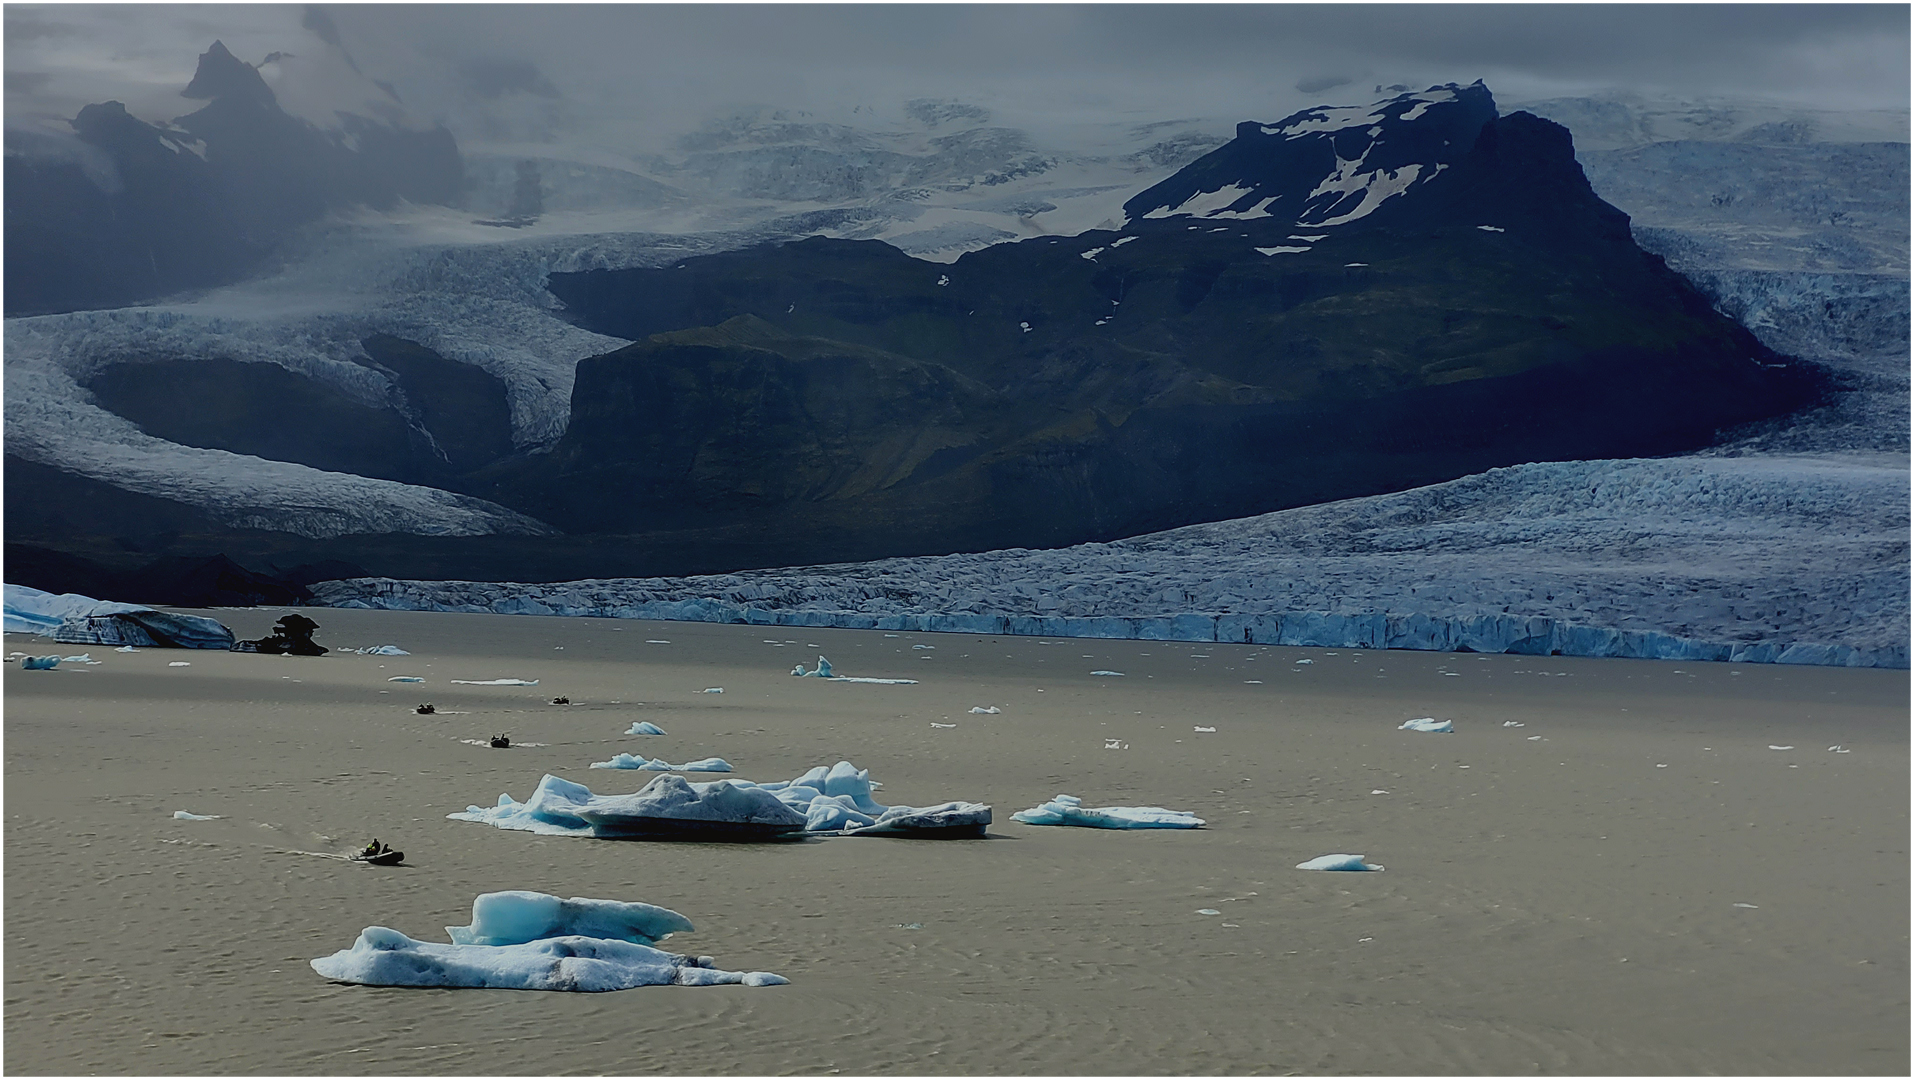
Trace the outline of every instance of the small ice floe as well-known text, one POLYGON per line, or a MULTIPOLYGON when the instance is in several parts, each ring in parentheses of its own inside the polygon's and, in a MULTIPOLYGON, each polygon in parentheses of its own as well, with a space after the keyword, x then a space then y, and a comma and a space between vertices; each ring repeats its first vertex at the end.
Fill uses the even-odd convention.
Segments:
POLYGON ((1211 908, 1203 908, 1195 910, 1195 914, 1207 916, 1221 916, 1220 910, 1211 908))
POLYGON ((913 650, 934 650, 936 647, 932 645, 918 644, 914 644, 912 647, 913 650))
POLYGON ((1507 231, 1503 228, 1489 225, 1479 225, 1475 227, 1482 231, 1500 233, 1507 231))
POLYGON ((1538 736, 1533 736, 1527 737, 1527 741, 1546 741, 1543 736, 1536 735, 1538 736))
POLYGON ((539 684, 539 680, 526 680, 514 678, 503 678, 490 680, 449 680, 452 684, 461 685, 502 686, 535 686, 539 684))
POLYGON ((1387 795, 1391 793, 1384 789, 1373 789, 1370 793, 1372 795, 1387 795))
POLYGON ((627 753, 619 753, 608 761, 591 763, 589 767, 595 769, 641 770, 663 772, 713 772, 726 773, 734 771, 732 765, 721 758, 708 758, 677 765, 670 764, 660 759, 648 759, 627 753))
POLYGON ((1094 676, 1111 676, 1122 677, 1126 673, 1110 670, 1096 670, 1089 673, 1094 676))
POLYGON ((1519 728, 1525 726, 1524 722, 1510 721, 1506 721, 1501 724, 1506 728, 1519 728))
MULTIPOLYGON (((817 669, 807 672, 801 663, 795 666, 790 675, 799 677, 820 678, 834 682, 889 685, 915 685, 918 680, 844 676, 835 674, 828 659, 819 655, 817 669)), ((914 648, 931 648, 926 646, 914 646, 914 648)))
POLYGON ((1053 825, 1125 830, 1142 829, 1191 829, 1203 827, 1207 822, 1191 813, 1156 807, 1083 807, 1079 798, 1065 794, 1060 794, 1051 800, 1034 808, 1014 813, 1012 819, 1030 825, 1053 825))
POLYGON ((1243 682, 1247 685, 1263 685, 1263 680, 1246 680, 1243 682))
POLYGON ((652 722, 636 722, 623 734, 630 735, 661 736, 667 733, 652 722))
POLYGON ((1827 748, 1829 752, 1845 754, 1851 752, 1850 750, 1841 745, 1833 745, 1827 748))
POLYGON ((104 662, 92 659, 90 655, 85 653, 76 655, 64 657, 62 661, 68 663, 74 663, 90 665, 97 665, 104 662))
POLYGON ((414 676, 400 675, 387 678, 387 682, 406 683, 421 683, 424 681, 422 677, 414 676))
POLYGON ((1314 659, 1305 658, 1294 661, 1295 665, 1310 665, 1314 663, 1314 659))
POLYGON ((1767 747, 1772 751, 1786 751, 1795 749, 1794 745, 1775 745, 1771 744, 1767 747))
POLYGON ((23 656, 20 661, 21 667, 25 670, 52 670, 61 662, 61 658, 56 656, 23 656))
POLYGON ((190 662, 182 661, 173 661, 168 664, 169 667, 180 667, 191 666, 190 662))
POLYGON ((708 687, 699 692, 709 694, 721 694, 725 692, 723 687, 708 687))
POLYGON ((992 715, 1000 714, 1002 711, 999 707, 993 706, 973 706, 968 711, 973 714, 992 715))
POLYGON ((1129 744, 1119 739, 1111 738, 1104 738, 1104 749, 1109 750, 1128 750, 1129 744))
POLYGON ((411 655, 408 651, 404 650, 393 644, 386 644, 377 646, 361 648, 354 651, 360 655, 389 656, 402 656, 411 655))
POLYGON ((1407 720, 1398 729, 1424 733, 1453 733, 1452 721, 1425 717, 1407 720))
POLYGON ((214 820, 223 816, 221 815, 201 815, 182 810, 176 810, 173 814, 173 818, 177 820, 184 820, 199 821, 214 820))
POLYGON ((956 728, 959 725, 935 722, 930 722, 931 728, 952 729, 956 728))
POLYGON ((1339 854, 1328 854, 1297 864, 1295 868, 1303 870, 1338 871, 1383 871, 1384 867, 1377 864, 1365 863, 1363 855, 1339 854))
POLYGON ((142 650, 130 645, 117 647, 114 651, 117 653, 136 653, 142 650))
POLYGON ((1741 902, 1736 902, 1732 905, 1737 908, 1750 909, 1758 909, 1757 905, 1741 902))
POLYGON ((1455 672, 1450 672, 1446 671, 1441 673, 1444 677, 1460 677, 1459 673, 1455 672))
POLYGON ((309 962, 316 972, 332 981, 365 985, 602 992, 645 986, 739 984, 756 987, 787 984, 789 980, 770 972, 740 972, 717 969, 712 957, 679 955, 652 947, 663 936, 692 929, 692 924, 678 913, 649 905, 580 898, 563 900, 541 893, 504 892, 481 895, 475 902, 472 926, 448 928, 453 944, 422 943, 387 927, 366 927, 351 948, 309 962))
POLYGON ((1217 731, 1217 728, 1213 726, 1194 726, 1194 731, 1200 733, 1213 733, 1217 731))
POLYGON ((670 644, 670 640, 660 639, 646 639, 645 643, 650 644, 670 644))

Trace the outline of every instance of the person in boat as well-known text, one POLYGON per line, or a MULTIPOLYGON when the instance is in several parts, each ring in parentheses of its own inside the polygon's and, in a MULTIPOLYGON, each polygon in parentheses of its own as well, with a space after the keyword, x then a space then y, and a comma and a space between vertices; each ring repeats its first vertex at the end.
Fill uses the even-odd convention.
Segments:
POLYGON ((370 857, 378 855, 385 850, 389 850, 378 839, 374 838, 365 848, 361 854, 365 857, 370 857))

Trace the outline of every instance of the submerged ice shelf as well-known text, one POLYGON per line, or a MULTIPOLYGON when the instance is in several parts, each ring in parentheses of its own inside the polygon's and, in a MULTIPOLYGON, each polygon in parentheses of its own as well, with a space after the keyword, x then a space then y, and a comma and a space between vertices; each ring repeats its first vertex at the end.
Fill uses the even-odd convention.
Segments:
POLYGON ((1908 666, 1908 472, 1906 455, 1820 453, 1538 463, 1504 468, 1427 487, 1056 550, 1013 550, 683 578, 613 579, 541 584, 357 579, 314 586, 321 604, 346 607, 560 615, 967 633, 1892 667, 1908 666))

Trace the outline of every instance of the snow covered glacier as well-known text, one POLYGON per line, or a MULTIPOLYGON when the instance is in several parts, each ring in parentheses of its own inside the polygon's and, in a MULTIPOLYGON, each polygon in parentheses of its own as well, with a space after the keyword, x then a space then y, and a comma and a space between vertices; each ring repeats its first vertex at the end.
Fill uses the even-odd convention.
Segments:
POLYGON ((1908 473, 1904 456, 1831 454, 1816 456, 1726 456, 1528 464, 1417 489, 1057 550, 1012 550, 696 577, 530 584, 362 579, 321 583, 314 592, 327 605, 405 610, 478 611, 980 633, 1798 663, 1896 667, 1908 664, 1908 473))

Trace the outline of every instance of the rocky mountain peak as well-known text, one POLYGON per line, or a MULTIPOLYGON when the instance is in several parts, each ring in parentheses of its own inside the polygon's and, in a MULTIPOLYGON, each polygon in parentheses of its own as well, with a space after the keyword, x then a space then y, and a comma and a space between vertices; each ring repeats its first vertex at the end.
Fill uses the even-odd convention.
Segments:
POLYGON ((276 105, 274 94, 254 66, 238 59, 219 40, 215 40, 205 53, 200 55, 194 77, 181 93, 183 97, 204 100, 219 100, 232 99, 270 107, 276 105))

